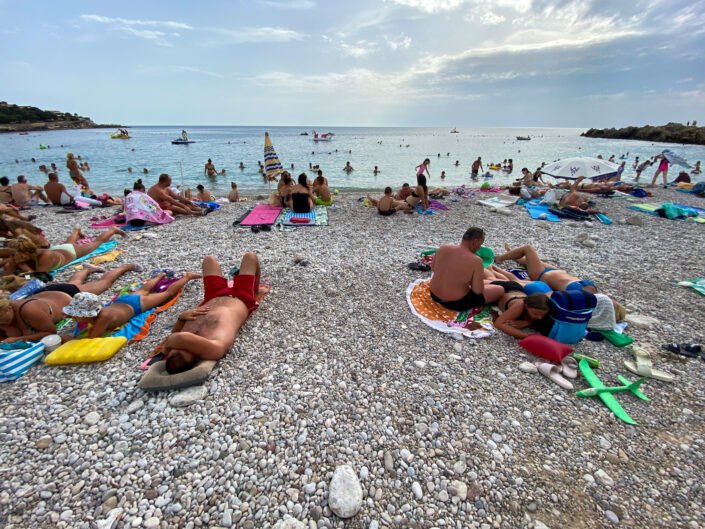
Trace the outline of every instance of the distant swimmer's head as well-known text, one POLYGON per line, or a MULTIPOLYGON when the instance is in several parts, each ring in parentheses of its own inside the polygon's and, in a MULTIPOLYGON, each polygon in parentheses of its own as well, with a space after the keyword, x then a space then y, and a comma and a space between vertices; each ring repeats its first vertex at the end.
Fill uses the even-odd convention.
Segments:
POLYGON ((468 249, 473 252, 477 251, 484 242, 485 238, 485 234, 483 230, 477 227, 471 227, 467 229, 462 238, 462 243, 464 243, 468 249))
POLYGON ((169 374, 175 374, 187 371, 196 366, 200 358, 189 352, 181 350, 171 350, 168 355, 165 366, 166 370, 169 374))
POLYGON ((163 185, 170 185, 171 183, 171 177, 167 173, 164 173, 160 174, 158 182, 163 185))

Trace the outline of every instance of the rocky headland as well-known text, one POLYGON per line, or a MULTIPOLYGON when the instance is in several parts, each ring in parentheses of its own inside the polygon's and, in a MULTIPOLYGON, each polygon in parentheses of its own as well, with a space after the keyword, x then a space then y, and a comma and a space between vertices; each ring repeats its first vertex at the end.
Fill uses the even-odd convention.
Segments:
POLYGON ((117 128, 121 125, 111 124, 97 124, 89 118, 66 112, 40 109, 36 107, 14 105, 0 100, 0 132, 25 132, 49 130, 81 129, 96 128, 117 128))
POLYGON ((659 126, 646 125, 641 127, 633 126, 622 128, 597 129, 591 128, 580 136, 596 138, 621 139, 627 139, 656 142, 661 143, 675 143, 686 144, 705 145, 705 127, 698 127, 695 121, 693 125, 688 124, 670 123, 659 126))

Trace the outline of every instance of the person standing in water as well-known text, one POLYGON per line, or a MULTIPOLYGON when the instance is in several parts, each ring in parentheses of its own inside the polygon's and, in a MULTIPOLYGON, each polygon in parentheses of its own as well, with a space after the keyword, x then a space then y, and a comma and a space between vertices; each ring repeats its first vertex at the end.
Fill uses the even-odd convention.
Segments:
POLYGON ((217 176, 218 172, 211 159, 209 158, 204 168, 204 175, 211 177, 217 176))

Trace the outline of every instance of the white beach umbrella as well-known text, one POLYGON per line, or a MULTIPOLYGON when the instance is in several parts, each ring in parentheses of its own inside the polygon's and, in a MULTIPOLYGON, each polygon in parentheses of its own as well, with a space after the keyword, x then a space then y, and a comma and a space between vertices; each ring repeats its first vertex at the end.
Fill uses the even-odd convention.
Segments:
POLYGON ((602 159, 590 157, 573 157, 560 160, 547 165, 541 169, 541 173, 559 178, 570 179, 576 179, 581 176, 595 181, 607 179, 616 175, 620 165, 602 159))
POLYGON ((662 151, 662 153, 667 160, 673 165, 679 165, 685 168, 691 168, 690 164, 683 157, 678 155, 669 149, 667 149, 662 151))

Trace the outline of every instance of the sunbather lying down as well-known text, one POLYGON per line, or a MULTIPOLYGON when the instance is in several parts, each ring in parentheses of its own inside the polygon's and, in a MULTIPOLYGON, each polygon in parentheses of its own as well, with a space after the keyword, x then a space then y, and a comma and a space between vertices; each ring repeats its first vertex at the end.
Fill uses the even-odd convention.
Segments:
POLYGON ((170 334, 159 346, 166 358, 166 370, 172 374, 186 371, 193 367, 201 360, 218 360, 224 357, 232 347, 238 332, 249 316, 257 307, 259 302, 267 293, 269 289, 260 285, 260 266, 256 253, 248 252, 242 258, 239 274, 234 277, 232 287, 230 287, 215 257, 211 256, 205 257, 202 264, 204 292, 204 300, 198 307, 181 313, 170 334))
POLYGON ((117 228, 113 227, 100 234, 96 239, 86 244, 77 244, 77 241, 85 237, 77 227, 63 244, 56 245, 46 249, 40 248, 27 237, 19 237, 7 245, 14 250, 13 256, 7 259, 5 267, 5 275, 14 274, 18 268, 23 272, 49 272, 57 269, 73 261, 90 253, 117 234, 125 237, 126 233, 117 228))
POLYGON ((521 329, 536 326, 540 328, 543 321, 549 314, 549 297, 544 293, 539 292, 527 295, 524 290, 524 286, 527 282, 520 281, 510 273, 493 265, 484 270, 484 278, 485 286, 496 285, 503 287, 504 294, 497 302, 498 307, 503 312, 493 323, 496 328, 509 335, 519 340, 529 335, 521 329))
POLYGON ((84 322, 90 325, 87 337, 92 338, 102 337, 107 332, 119 328, 125 324, 133 317, 163 304, 176 296, 188 281, 202 277, 198 274, 188 273, 173 283, 163 292, 151 292, 166 275, 161 273, 142 284, 135 292, 121 295, 105 307, 98 295, 88 292, 82 292, 75 295, 70 303, 62 309, 64 313, 78 322, 84 322))
POLYGON ((6 336, 5 342, 20 341, 37 341, 50 334, 56 333, 56 324, 66 317, 63 312, 63 308, 67 306, 75 296, 84 293, 100 294, 110 288, 116 280, 124 274, 135 269, 137 265, 127 264, 104 273, 98 281, 86 282, 88 276, 98 271, 94 268, 85 268, 76 273, 65 283, 53 283, 36 292, 31 296, 25 299, 17 301, 0 300, 0 329, 6 336))

